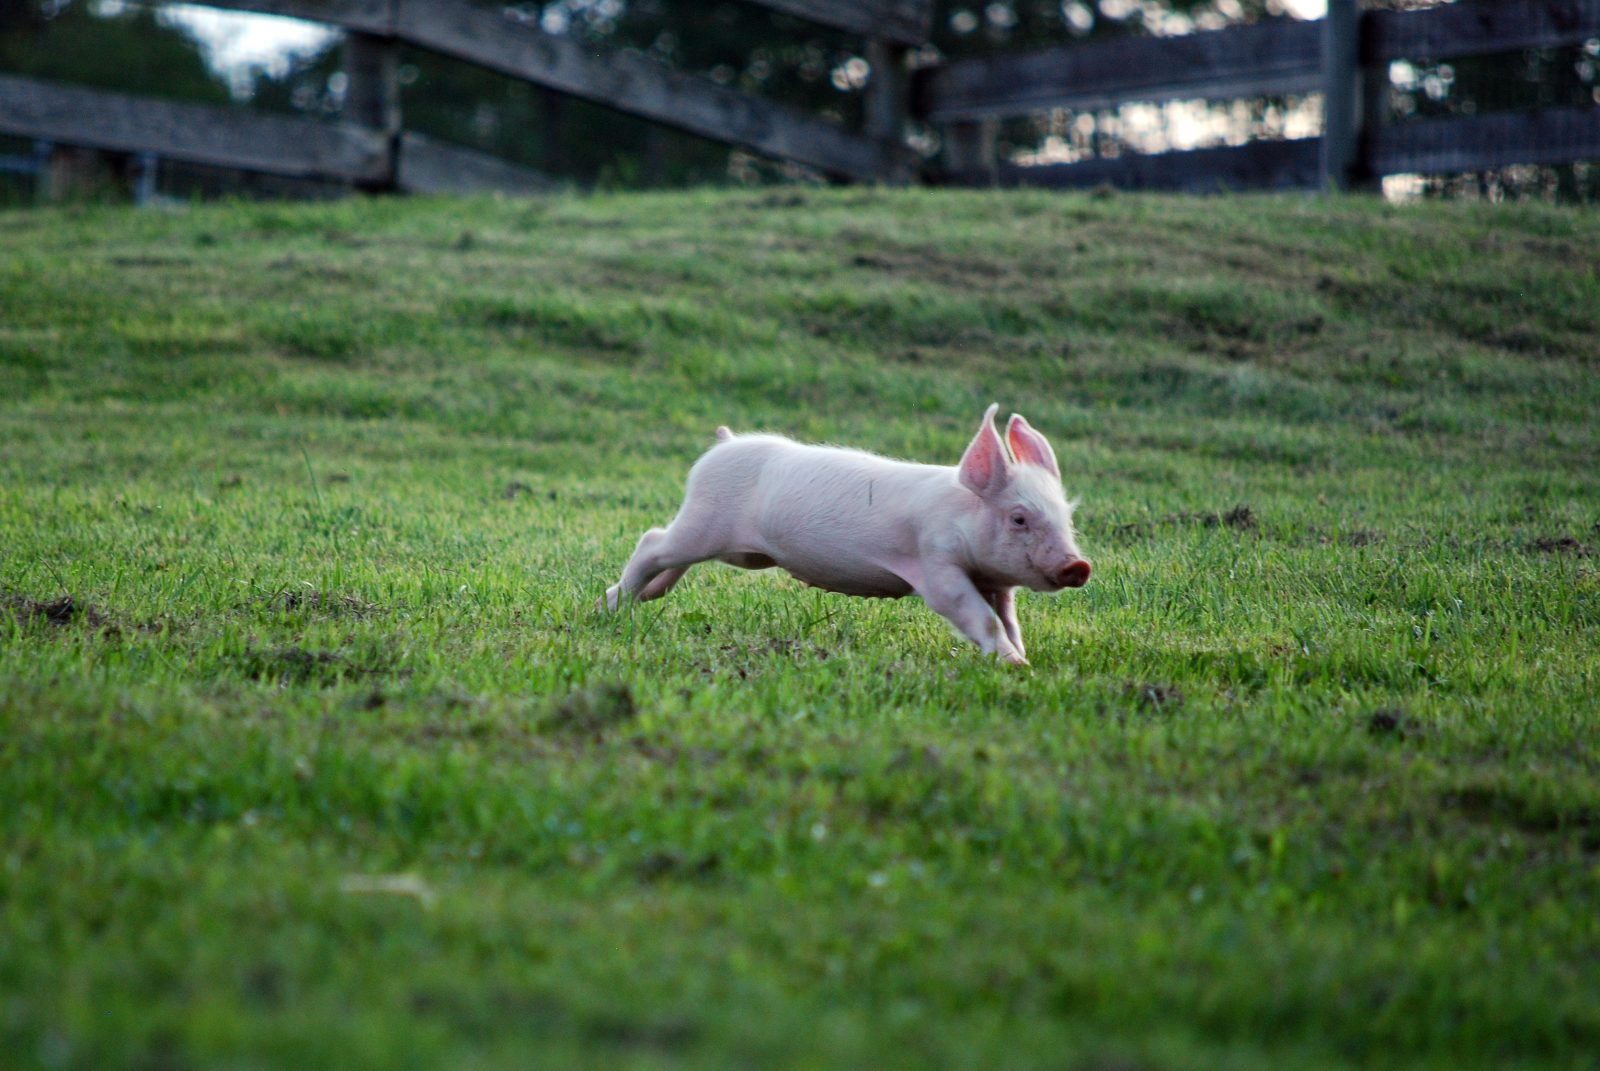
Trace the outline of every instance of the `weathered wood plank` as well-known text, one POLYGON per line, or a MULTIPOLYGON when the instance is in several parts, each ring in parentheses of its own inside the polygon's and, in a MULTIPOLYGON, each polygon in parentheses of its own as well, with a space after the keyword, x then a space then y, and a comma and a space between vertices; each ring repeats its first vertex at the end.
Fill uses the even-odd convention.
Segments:
POLYGON ((598 55, 577 40, 553 35, 459 0, 403 0, 396 30, 407 41, 528 81, 718 141, 811 166, 833 176, 860 179, 890 178, 905 168, 908 151, 899 146, 856 134, 826 120, 720 86, 708 79, 668 69, 638 53, 619 49, 598 55))
MULTIPOLYGON (((747 0, 752 3, 809 21, 869 37, 906 45, 917 45, 927 40, 932 21, 932 0, 747 0)), ((320 21, 376 34, 391 31, 396 0, 193 0, 207 6, 320 21)))
POLYGON ((370 183, 383 181, 388 174, 388 140, 376 132, 344 124, 254 113, 239 109, 180 103, 60 85, 14 76, 0 76, 0 133, 117 151, 154 153, 162 157, 280 175, 370 183))
POLYGON ((374 34, 389 34, 393 32, 395 0, 193 0, 206 6, 244 12, 265 14, 316 21, 374 34))
POLYGON ((401 127, 398 41, 360 32, 350 32, 344 37, 343 64, 347 80, 341 115, 347 121, 391 135, 398 133, 401 127))
POLYGON ((39 162, 32 157, 12 154, 0 155, 0 174, 8 174, 34 176, 39 172, 41 166, 39 162))
MULTIPOLYGON (((347 83, 341 115, 345 121, 373 130, 393 140, 401 132, 400 90, 398 76, 400 43, 393 38, 373 35, 357 31, 349 31, 344 35, 343 60, 347 83)), ((396 184, 393 171, 395 152, 389 154, 391 169, 380 182, 362 185, 372 191, 392 190, 396 184)))
POLYGON ((1366 15, 1365 63, 1385 63, 1398 59, 1439 59, 1520 49, 1572 45, 1600 35, 1600 0, 1466 0, 1462 2, 1420 11, 1375 11, 1366 15))
POLYGON ((917 45, 927 40, 931 26, 933 6, 931 0, 749 0, 759 5, 804 19, 862 35, 870 39, 881 39, 904 45, 917 45))
POLYGON ((925 120, 943 122, 1015 115, 1055 107, 1097 109, 1135 100, 1222 99, 1266 93, 1297 93, 1321 90, 1321 32, 1318 23, 1279 19, 1248 26, 1168 38, 1125 38, 1098 44, 1060 47, 1036 52, 970 59, 920 71, 915 81, 913 112, 925 120))
POLYGON ((1084 188, 1107 184, 1124 189, 1147 190, 1171 190, 1200 193, 1250 189, 1316 188, 1320 173, 1320 137, 1279 141, 1260 141, 1239 146, 1101 159, 1069 164, 1030 166, 1002 165, 997 172, 953 173, 942 176, 942 181, 952 185, 989 185, 1064 188, 1084 188))
POLYGON ((1600 106, 1577 106, 1471 117, 1414 121, 1384 126, 1374 133, 1369 148, 1369 164, 1376 174, 1473 172, 1520 164, 1553 165, 1600 159, 1600 106))
MULTIPOLYGON (((871 73, 865 92, 863 130, 868 136, 889 144, 901 144, 905 137, 909 81, 906 66, 906 48, 881 39, 867 41, 866 51, 871 73)), ((908 167, 902 174, 883 176, 885 180, 899 184, 911 180, 908 167)))
POLYGON ((1359 159, 1362 111, 1360 99, 1362 69, 1359 56, 1359 13, 1355 0, 1328 0, 1327 14, 1321 23, 1324 90, 1324 130, 1321 148, 1322 159, 1319 185, 1326 189, 1346 190, 1350 187, 1359 159))
POLYGON ((514 194, 530 194, 550 192, 561 188, 557 181, 539 172, 509 163, 497 157, 435 140, 416 133, 408 132, 401 135, 396 184, 403 191, 417 193, 471 193, 498 192, 514 194))
POLYGON ((943 159, 945 170, 952 174, 961 176, 961 184, 989 186, 995 183, 998 163, 997 148, 999 120, 987 119, 973 122, 949 123, 944 129, 943 159))

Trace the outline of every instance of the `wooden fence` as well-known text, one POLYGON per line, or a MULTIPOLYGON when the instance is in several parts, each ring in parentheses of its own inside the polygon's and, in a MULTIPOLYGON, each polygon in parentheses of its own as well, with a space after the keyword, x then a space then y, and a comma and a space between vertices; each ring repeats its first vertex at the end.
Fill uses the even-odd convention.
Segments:
POLYGON ((902 139, 905 50, 926 38, 933 0, 755 0, 751 2, 867 37, 869 55, 883 73, 869 88, 864 129, 856 131, 809 113, 725 87, 709 78, 675 71, 631 50, 597 53, 582 43, 466 0, 201 0, 206 6, 307 19, 345 29, 346 102, 341 122, 258 114, 245 109, 182 104, 0 75, 0 133, 278 175, 333 180, 364 188, 420 191, 500 189, 519 192, 548 188, 553 180, 528 169, 402 130, 398 74, 399 46, 407 44, 470 62, 549 89, 767 156, 803 164, 836 180, 902 182, 912 178, 917 161, 902 139))
POLYGON ((1355 0, 1329 0, 1329 16, 1318 22, 1282 20, 1170 38, 1136 38, 963 60, 907 73, 906 53, 928 38, 933 0, 748 0, 753 3, 862 36, 872 71, 860 130, 668 68, 630 50, 599 51, 468 0, 200 0, 208 6, 309 19, 344 28, 347 87, 344 115, 336 122, 168 102, 0 75, 0 134, 282 175, 328 179, 370 189, 535 191, 554 181, 529 169, 403 130, 397 52, 403 43, 475 63, 536 85, 777 159, 799 163, 841 181, 1067 186, 1097 185, 1208 190, 1258 187, 1349 188, 1387 174, 1475 171, 1519 163, 1551 164, 1600 159, 1600 105, 1387 124, 1380 113, 1390 63, 1577 44, 1600 36, 1600 0, 1469 0, 1428 10, 1360 13, 1355 0), (1324 130, 1320 137, 1028 167, 998 158, 995 145, 999 120, 1052 109, 1101 110, 1133 102, 1323 94, 1324 130), (924 165, 905 145, 906 125, 914 120, 942 131, 943 156, 924 165))
POLYGON ((1329 0, 1328 17, 1318 22, 1276 21, 1173 38, 1135 38, 954 62, 917 73, 912 110, 944 128, 946 151, 939 180, 955 184, 1071 186, 1100 185, 1188 189, 1365 186, 1388 174, 1480 171, 1516 164, 1556 164, 1600 159, 1600 105, 1386 124, 1381 114, 1390 63, 1397 60, 1441 60, 1511 50, 1575 45, 1600 36, 1600 0, 1470 0, 1425 10, 1360 13, 1355 0, 1329 0), (1019 166, 997 158, 994 141, 999 120, 1055 108, 1089 111, 1132 103, 1290 95, 1322 92, 1325 126, 1322 137, 1251 142, 1240 146, 1120 157, 1056 165, 1019 166))

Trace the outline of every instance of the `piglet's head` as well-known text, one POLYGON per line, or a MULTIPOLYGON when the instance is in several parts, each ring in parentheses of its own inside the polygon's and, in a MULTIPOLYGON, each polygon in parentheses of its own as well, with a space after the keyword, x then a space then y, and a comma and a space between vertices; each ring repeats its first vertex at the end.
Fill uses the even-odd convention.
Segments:
POLYGON ((1001 581, 1043 592, 1085 585, 1092 568, 1078 550, 1072 522, 1072 507, 1064 497, 1058 464, 1049 442, 1019 415, 1010 416, 1004 444, 993 425, 998 406, 991 404, 958 467, 959 480, 981 502, 981 517, 972 545, 978 570, 1001 581))

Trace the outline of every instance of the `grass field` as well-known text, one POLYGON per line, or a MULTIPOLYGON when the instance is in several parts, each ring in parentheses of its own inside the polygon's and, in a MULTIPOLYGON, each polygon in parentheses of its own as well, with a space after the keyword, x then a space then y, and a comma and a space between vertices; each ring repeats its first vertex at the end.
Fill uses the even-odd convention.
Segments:
POLYGON ((1063 1068, 1595 1067, 1600 1035, 1600 215, 1593 211, 1295 198, 1204 200, 974 193, 775 190, 662 195, 6 212, 0 227, 0 1066, 92 1069, 665 1067, 1063 1068), (986 662, 920 604, 827 596, 780 575, 702 566, 667 599, 611 619, 590 610, 645 528, 671 518, 686 468, 721 422, 952 464, 990 400, 1053 437, 1095 576, 1082 591, 1022 598, 1031 671, 986 662))

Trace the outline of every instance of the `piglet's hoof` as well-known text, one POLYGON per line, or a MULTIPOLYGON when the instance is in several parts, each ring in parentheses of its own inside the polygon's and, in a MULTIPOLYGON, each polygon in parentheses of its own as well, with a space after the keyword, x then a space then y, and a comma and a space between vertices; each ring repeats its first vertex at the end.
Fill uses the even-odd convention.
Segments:
POLYGON ((1007 665, 1018 666, 1030 666, 1030 662, 1021 654, 1013 651, 1000 655, 1000 660, 1007 665))

